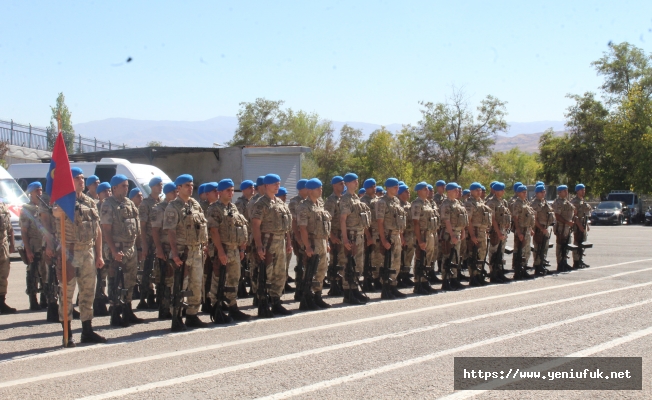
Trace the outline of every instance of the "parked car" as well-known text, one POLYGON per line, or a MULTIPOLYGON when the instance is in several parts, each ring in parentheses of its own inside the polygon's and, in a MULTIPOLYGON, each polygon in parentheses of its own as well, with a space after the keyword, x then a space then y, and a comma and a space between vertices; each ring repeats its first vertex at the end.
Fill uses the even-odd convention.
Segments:
POLYGON ((620 201, 604 201, 599 203, 592 213, 591 220, 592 225, 605 224, 611 224, 620 225, 630 221, 630 209, 627 204, 620 201))
POLYGON ((14 231, 14 239, 16 248, 22 247, 22 235, 19 223, 19 218, 23 204, 30 202, 27 196, 9 173, 2 167, 0 167, 0 201, 6 204, 9 210, 11 223, 14 231))
POLYGON ((645 214, 645 220, 644 224, 647 226, 648 226, 652 225, 652 207, 648 207, 648 208, 645 214))
POLYGON ((619 201, 627 205, 629 209, 629 217, 628 222, 632 224, 644 222, 644 218, 643 203, 640 199, 640 196, 636 193, 630 191, 624 190, 612 190, 607 196, 606 201, 619 201))

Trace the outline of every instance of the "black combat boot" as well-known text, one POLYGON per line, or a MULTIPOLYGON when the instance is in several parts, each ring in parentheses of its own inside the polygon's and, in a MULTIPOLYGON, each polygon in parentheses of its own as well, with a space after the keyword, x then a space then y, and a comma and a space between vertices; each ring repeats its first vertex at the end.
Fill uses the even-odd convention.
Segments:
MULTIPOLYGON (((149 308, 145 299, 143 298, 141 298, 138 303, 136 308, 139 310, 147 309, 149 308)), ((143 297, 145 296, 140 296, 143 297)))
POLYGON ((30 311, 40 311, 41 309, 40 304, 39 306, 38 300, 36 294, 31 294, 29 295, 30 311))
POLYGON ((579 261, 574 261, 573 264, 572 268, 573 270, 577 270, 577 269, 581 268, 579 261))
POLYGON ((82 326, 81 343, 106 343, 107 339, 94 332, 92 328, 92 324, 90 320, 86 321, 82 321, 82 326))
POLYGON ((399 273, 396 280, 397 282, 397 286, 400 288, 406 288, 408 287, 405 281, 405 275, 407 275, 403 272, 399 272, 399 273))
POLYGON ((301 301, 301 300, 303 296, 303 292, 301 288, 299 287, 298 286, 294 292, 294 300, 297 301, 301 301))
POLYGON ((374 290, 377 291, 381 291, 382 289, 382 283, 380 282, 380 278, 374 278, 373 282, 374 290))
POLYGON ((109 310, 111 314, 110 323, 111 326, 120 327, 126 327, 130 326, 127 318, 123 314, 122 310, 124 306, 119 305, 117 306, 111 306, 109 310))
POLYGON ((46 313, 46 318, 47 322, 59 322, 59 319, 58 306, 56 302, 52 302, 54 303, 48 304, 48 305, 46 313))
POLYGON ((164 309, 159 309, 158 318, 158 319, 163 320, 168 320, 172 318, 172 315, 169 309, 170 308, 162 308, 164 309))
POLYGON ((425 295, 429 294, 429 292, 426 288, 424 284, 428 285, 429 288, 430 286, 431 285, 427 282, 422 282, 416 281, 413 290, 413 294, 420 295, 425 295))
POLYGON ((109 315, 106 304, 101 297, 97 297, 94 299, 93 306, 93 316, 97 317, 101 316, 105 316, 109 315))
POLYGON ((392 294, 395 298, 406 298, 407 296, 407 295, 403 293, 398 289, 396 285, 391 285, 390 288, 390 290, 392 294))
POLYGON ((396 298, 393 293, 391 285, 388 283, 382 283, 381 299, 386 300, 395 300, 396 298))
POLYGON ((430 270, 429 272, 428 270, 427 278, 429 282, 433 284, 436 283, 440 283, 441 281, 441 279, 439 278, 434 270, 430 270))
POLYGON ((210 300, 207 298, 206 297, 202 303, 202 305, 200 311, 203 313, 212 314, 213 308, 210 303, 210 300))
POLYGON ((295 283, 295 279, 288 275, 286 277, 286 283, 295 283))
MULTIPOLYGON (((71 321, 67 321, 68 335, 68 340, 67 347, 64 340, 62 338, 62 344, 64 348, 72 348, 76 347, 76 345, 73 339, 72 331, 71 326, 71 321)), ((62 328, 63 330, 63 322, 61 322, 62 328)))
POLYGON ((248 321, 252 319, 252 317, 246 314, 239 310, 239 309, 236 303, 235 305, 231 306, 229 306, 229 316, 235 321, 248 321))
POLYGON ((140 324, 145 322, 145 320, 141 318, 138 318, 133 312, 131 302, 128 302, 125 307, 124 318, 126 318, 129 323, 132 324, 140 324))
POLYGON ((17 312, 18 311, 14 308, 8 306, 5 301, 6 301, 6 295, 0 295, 0 314, 13 314, 17 312))
POLYGON ((352 290, 348 289, 344 289, 343 299, 343 303, 346 303, 352 305, 358 305, 363 304, 353 295, 352 290))
POLYGON ((311 311, 320 310, 320 307, 315 304, 314 298, 314 294, 311 291, 303 295, 300 301, 299 309, 303 311, 311 311))
POLYGON ((78 311, 73 307, 72 313, 73 319, 77 319, 78 320, 80 319, 80 315, 79 311, 78 311))
POLYGON ((322 298, 322 293, 321 291, 317 291, 314 295, 314 302, 318 307, 324 309, 333 307, 331 305, 325 302, 322 298))
POLYGON ((352 291, 352 295, 356 298, 362 303, 365 304, 370 300, 369 297, 364 294, 357 289, 351 289, 352 291))
POLYGON ((40 304, 41 309, 45 309, 48 307, 46 293, 45 295, 45 291, 42 291, 40 295, 39 306, 40 304))
POLYGON ((286 281, 284 288, 284 293, 291 293, 295 292, 295 288, 289 285, 289 282, 286 281))
POLYGON ((189 328, 206 328, 210 325, 209 324, 202 321, 201 321, 197 315, 187 315, 186 318, 185 322, 185 326, 189 328))
POLYGON ((278 314, 284 316, 292 315, 292 311, 289 310, 284 307, 283 306, 281 301, 279 297, 275 297, 273 298, 272 299, 272 311, 274 314, 278 314))
POLYGON ((172 317, 171 333, 172 332, 181 332, 189 330, 180 317, 172 317))

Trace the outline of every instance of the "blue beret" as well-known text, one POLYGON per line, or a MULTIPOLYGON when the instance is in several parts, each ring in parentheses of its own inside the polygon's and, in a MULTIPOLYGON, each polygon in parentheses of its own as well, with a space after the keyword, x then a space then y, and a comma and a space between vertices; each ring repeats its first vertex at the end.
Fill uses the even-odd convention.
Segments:
POLYGON ((537 185, 535 188, 535 193, 539 193, 545 191, 545 187, 542 185, 537 185))
POLYGON ((404 181, 400 181, 399 179, 399 186, 405 185, 406 186, 405 182, 404 181))
POLYGON ((354 173, 347 173, 344 177, 343 179, 345 183, 348 183, 358 179, 358 176, 354 173))
POLYGON ((138 194, 141 193, 141 189, 137 187, 134 187, 129 193, 129 199, 131 199, 138 194))
POLYGON ((469 189, 465 189, 462 191, 462 195, 465 195, 470 194, 470 190, 469 189))
POLYGON ((264 180, 265 176, 259 176, 256 181, 256 186, 260 186, 264 184, 264 180))
POLYGON ((537 181, 535 185, 537 186, 542 185, 544 185, 544 182, 540 181, 537 181))
POLYGON ((432 185, 431 184, 427 184, 428 191, 429 190, 433 190, 434 189, 432 185))
POLYGON ((199 186, 197 190, 198 194, 199 195, 200 195, 204 193, 205 193, 205 188, 206 184, 205 183, 200 185, 199 186))
POLYGON ((336 184, 344 181, 344 178, 340 176, 334 176, 331 181, 331 184, 336 184))
POLYGON ((95 182, 99 182, 101 180, 95 175, 90 175, 86 180, 86 186, 89 186, 95 183, 95 182))
POLYGON ((520 193, 526 191, 527 191, 527 187, 524 185, 522 184, 518 186, 515 190, 516 193, 520 193))
POLYGON ((268 174, 264 177, 263 184, 267 185, 268 184, 274 184, 280 182, 281 180, 280 176, 275 174, 268 174))
POLYGON ((175 185, 180 186, 186 183, 193 182, 193 176, 189 174, 183 174, 179 176, 178 176, 175 181, 175 185))
POLYGON ((568 190, 568 189, 567 185, 560 185, 557 187, 557 191, 568 190))
POLYGON ((297 190, 301 190, 306 188, 306 183, 309 181, 306 179, 299 179, 301 180, 297 181, 296 188, 297 190))
POLYGON ((277 197, 281 197, 282 196, 287 195, 287 189, 284 187, 280 187, 278 191, 275 196, 277 197))
POLYGON ((494 191, 504 191, 505 189, 505 184, 501 182, 495 182, 492 187, 494 191))
POLYGON ((446 182, 443 180, 438 180, 435 185, 436 187, 445 186, 446 186, 446 182))
POLYGON ((367 189, 362 188, 360 190, 359 188, 358 195, 361 196, 364 194, 365 194, 366 190, 367 189))
POLYGON ((448 191, 452 190, 456 190, 458 187, 457 183, 453 182, 452 182, 445 185, 445 190, 448 191))
POLYGON ((515 192, 517 188, 521 185, 523 184, 521 182, 517 182, 513 185, 513 189, 515 192))
MULTIPOLYGON (((167 194, 176 190, 177 185, 173 182, 170 182, 165 185, 164 184, 163 193, 166 194, 167 194)), ((101 183, 100 187, 102 185, 101 183)))
POLYGON ((419 182, 415 187, 415 191, 418 191, 428 187, 428 184, 425 182, 419 182))
POLYGON ((404 185, 399 185, 398 195, 399 193, 399 195, 403 193, 407 190, 409 189, 407 185, 403 184, 404 185))
POLYGON ((575 188, 575 192, 579 191, 580 190, 585 189, 585 185, 581 183, 579 184, 577 184, 575 188))
POLYGON ((244 180, 240 185, 240 190, 244 190, 250 187, 254 186, 254 182, 250 180, 244 180))
POLYGON ((394 178, 388 178, 385 182, 385 186, 386 188, 390 188, 395 187, 399 185, 399 183, 398 179, 394 178))
POLYGON ((205 194, 213 191, 215 190, 219 190, 219 184, 216 182, 210 182, 203 184, 204 188, 203 190, 205 194))
POLYGON ((384 190, 382 186, 377 186, 376 189, 377 194, 379 192, 384 192, 384 190))
POLYGON ((83 175, 83 172, 81 168, 77 167, 72 167, 71 169, 72 177, 74 178, 80 175, 83 175))
POLYGON ((111 188, 111 185, 107 182, 103 182, 99 184, 96 190, 96 193, 100 193, 111 188))
POLYGON ((486 191, 486 187, 483 185, 481 185, 481 187, 482 191, 486 191))
POLYGON ((125 175, 119 174, 114 176, 113 176, 110 181, 111 188, 112 187, 117 186, 128 179, 125 175))
POLYGON ((371 178, 370 178, 366 180, 365 181, 363 185, 364 189, 368 189, 376 185, 376 183, 375 179, 371 178))
POLYGON ((309 180, 308 180, 305 186, 308 189, 316 189, 322 187, 322 182, 317 178, 313 178, 309 180))
POLYGON ((490 188, 494 189, 493 188, 493 185, 498 182, 496 181, 492 181, 490 184, 490 188))
POLYGON ((37 189, 42 189, 42 185, 40 182, 36 181, 31 183, 27 186, 26 193, 28 194, 37 189))
POLYGON ((155 186, 161 183, 162 183, 162 178, 158 176, 155 176, 150 179, 149 184, 150 187, 155 186))
MULTIPOLYGON (((232 187, 234 187, 234 183, 232 179, 226 178, 228 179, 223 179, 218 183, 216 188, 217 188, 218 191, 222 191, 232 187)), ((214 182, 210 183, 212 184, 216 183, 214 182)))
POLYGON ((469 190, 474 190, 483 188, 481 184, 477 182, 474 182, 470 185, 469 190))

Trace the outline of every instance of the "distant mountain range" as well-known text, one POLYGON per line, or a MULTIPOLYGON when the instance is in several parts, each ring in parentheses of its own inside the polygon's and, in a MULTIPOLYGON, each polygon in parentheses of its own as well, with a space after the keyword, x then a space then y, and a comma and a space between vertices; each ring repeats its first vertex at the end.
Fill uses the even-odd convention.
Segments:
MULTIPOLYGON (((75 133, 87 137, 103 140, 110 140, 114 143, 137 147, 145 146, 149 141, 158 141, 167 146, 210 147, 215 143, 225 145, 232 137, 237 127, 237 117, 221 116, 203 121, 156 121, 115 118, 76 124, 74 125, 75 133)), ((523 123, 519 122, 509 122, 510 128, 506 135, 498 135, 496 146, 496 150, 503 151, 516 146, 527 152, 536 151, 539 137, 543 131, 550 128, 561 133, 564 129, 564 121, 536 121, 523 123)), ((337 133, 344 124, 360 130, 367 136, 382 125, 372 123, 331 121, 334 129, 337 133)), ((400 131, 402 124, 395 123, 384 126, 391 132, 400 131)))

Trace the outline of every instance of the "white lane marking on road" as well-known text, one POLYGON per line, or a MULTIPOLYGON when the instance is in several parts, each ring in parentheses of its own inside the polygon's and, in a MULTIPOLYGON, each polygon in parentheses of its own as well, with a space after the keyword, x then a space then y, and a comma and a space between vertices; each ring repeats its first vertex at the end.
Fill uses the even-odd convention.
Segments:
MULTIPOLYGON (((641 330, 632 332, 626 335, 564 356, 565 358, 578 357, 587 357, 638 339, 652 334, 652 326, 641 330)), ((467 399, 489 391, 481 389, 495 389, 513 382, 520 380, 520 378, 508 378, 503 380, 495 380, 475 386, 473 389, 458 391, 451 394, 440 397, 439 399, 454 400, 467 399)), ((559 366, 571 361, 563 358, 559 358, 529 368, 522 372, 531 371, 545 371, 559 366)))
MULTIPOLYGON (((545 303, 525 306, 512 309, 499 311, 428 326, 404 331, 377 336, 318 348, 253 362, 241 364, 169 380, 156 382, 110 392, 99 397, 93 396, 88 398, 105 398, 119 396, 190 381, 241 370, 313 355, 372 343, 380 341, 434 330, 457 324, 462 324, 488 318, 542 307, 581 299, 624 290, 624 287, 603 292, 599 292, 578 296, 571 298, 557 300, 545 303)), ((88 373, 89 369, 82 369, 75 371, 69 371, 63 372, 67 375, 88 373)), ((627 288, 638 288, 652 285, 652 281, 631 286, 627 288)), ((15 382, 26 383, 23 379, 15 382)), ((50 375, 60 375, 60 373, 50 375)))
POLYGON ((260 398, 258 400, 284 399, 324 389, 373 376, 429 361, 441 357, 514 338, 573 323, 616 312, 635 307, 652 303, 652 299, 643 301, 579 316, 573 318, 543 325, 504 335, 454 348, 448 349, 427 355, 390 364, 377 368, 359 372, 357 373, 328 380, 260 398))
MULTIPOLYGON (((646 269, 629 271, 593 279, 552 286, 509 293, 437 305, 373 317, 326 325, 305 329, 285 332, 279 336, 275 335, 263 336, 262 340, 303 333, 318 330, 327 329, 367 322, 403 315, 468 304, 480 301, 486 301, 556 289, 585 284, 650 270, 646 269)), ((138 343, 153 340, 198 333, 203 333, 217 329, 225 329, 241 327, 245 327, 249 324, 254 324, 279 321, 275 319, 262 319, 231 326, 208 329, 200 329, 179 333, 174 333, 140 339, 129 340, 111 344, 101 344, 70 349, 63 349, 34 355, 11 358, 0 362, 0 366, 13 363, 74 353, 107 348, 132 343, 138 343)), ((637 260, 597 267, 592 267, 591 270, 613 267, 649 261, 652 259, 637 260)), ((356 308, 345 307, 318 311, 310 314, 320 315, 324 313, 358 309, 356 308)), ((382 301, 370 303, 365 307, 387 304, 382 301)), ((303 313, 296 313, 283 319, 303 316, 303 313)), ((423 297, 411 297, 404 300, 423 299, 423 297)), ((484 288, 470 288, 466 290, 478 289, 479 290, 484 288)), ((490 286, 489 288, 500 286, 490 286)))

